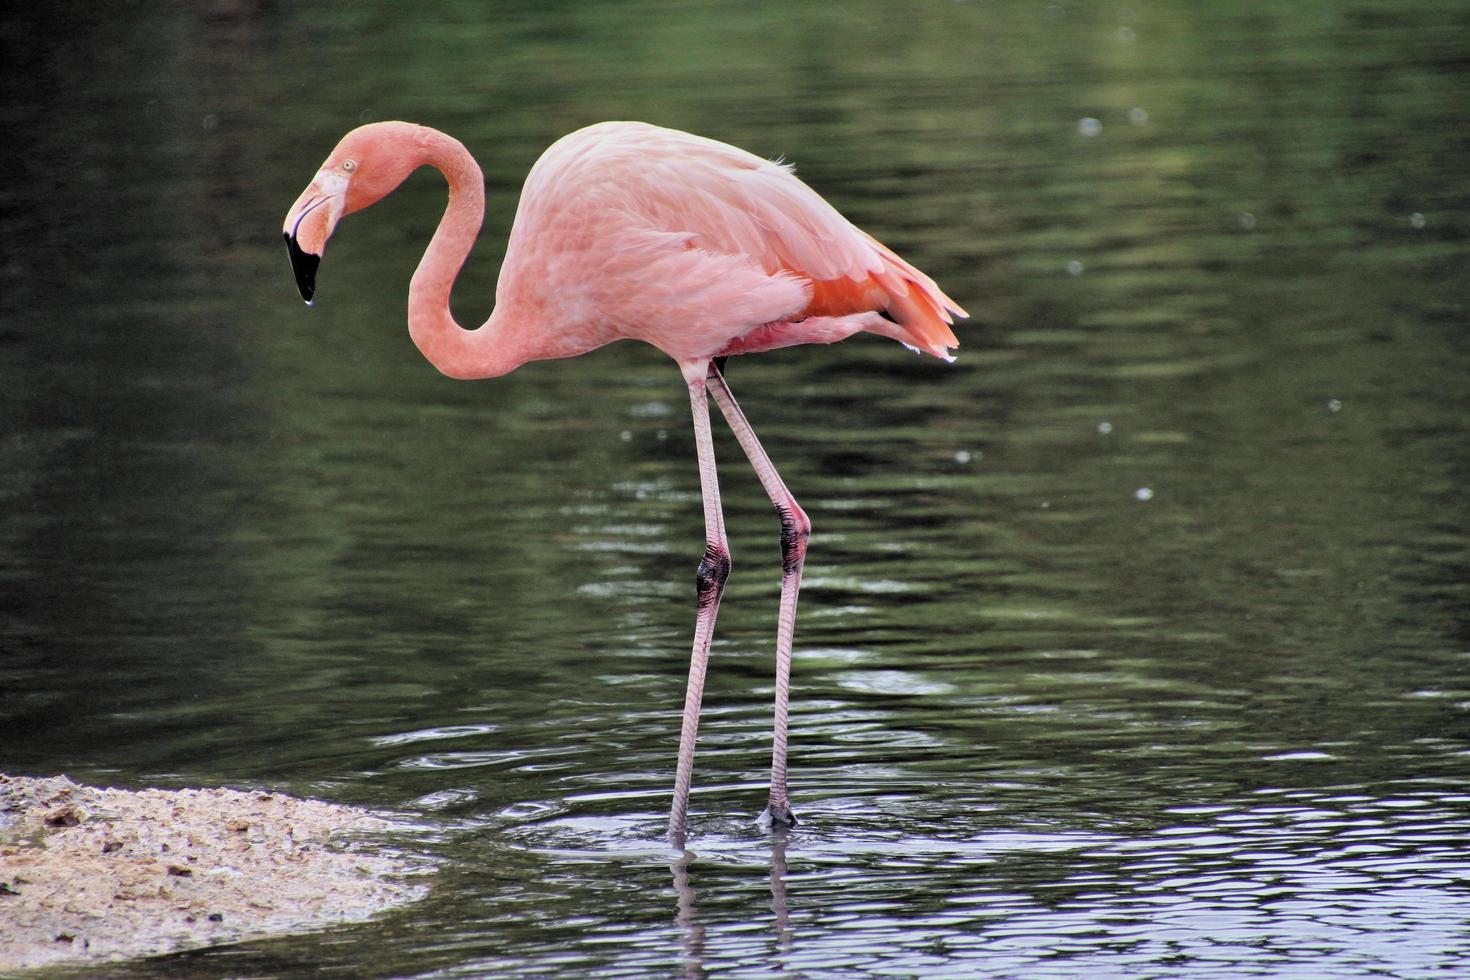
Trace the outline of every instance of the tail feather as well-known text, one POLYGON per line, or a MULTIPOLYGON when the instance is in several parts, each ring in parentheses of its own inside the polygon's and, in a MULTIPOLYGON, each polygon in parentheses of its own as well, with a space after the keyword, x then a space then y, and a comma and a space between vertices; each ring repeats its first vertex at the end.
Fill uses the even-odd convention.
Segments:
POLYGON ((906 290, 901 294, 891 294, 888 312, 906 334, 908 338, 897 338, 916 348, 944 359, 953 359, 949 349, 958 347, 959 342, 949 325, 953 322, 944 304, 945 297, 936 290, 932 293, 924 289, 922 284, 911 281, 903 284, 906 290))
POLYGON ((911 346, 946 360, 954 359, 948 349, 959 347, 959 342, 950 327, 954 315, 968 317, 964 309, 946 295, 931 278, 870 236, 866 236, 883 260, 886 267, 875 277, 883 286, 888 295, 887 312, 900 329, 889 335, 911 346))
POLYGON ((808 279, 811 297, 801 315, 808 317, 839 317, 868 312, 880 313, 882 318, 872 317, 873 325, 864 329, 899 341, 913 348, 952 361, 951 349, 959 345, 951 326, 954 315, 969 316, 961 307, 941 291, 932 279, 873 238, 859 231, 878 256, 882 266, 859 278, 808 279))

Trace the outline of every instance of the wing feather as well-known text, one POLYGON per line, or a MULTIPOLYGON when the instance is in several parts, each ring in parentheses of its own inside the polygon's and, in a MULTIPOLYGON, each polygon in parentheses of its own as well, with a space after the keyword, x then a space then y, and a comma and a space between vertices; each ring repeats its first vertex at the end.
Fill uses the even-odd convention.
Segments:
POLYGON ((852 224, 793 173, 792 167, 704 137, 638 123, 605 123, 575 132, 553 146, 528 178, 520 209, 550 206, 557 193, 574 185, 599 198, 601 207, 623 213, 649 231, 677 236, 680 248, 744 260, 769 277, 794 278, 805 284, 805 306, 783 312, 780 317, 839 316, 875 311, 888 316, 879 332, 944 358, 958 342, 949 327, 953 314, 966 315, 929 277, 852 224))

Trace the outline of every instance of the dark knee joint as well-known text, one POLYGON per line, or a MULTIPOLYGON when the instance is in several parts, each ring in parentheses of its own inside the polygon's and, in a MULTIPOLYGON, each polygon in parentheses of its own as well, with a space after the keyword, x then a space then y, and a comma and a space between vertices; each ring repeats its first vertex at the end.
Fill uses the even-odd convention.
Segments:
POLYGON ((717 549, 712 546, 707 546, 704 556, 698 566, 696 574, 696 587, 699 606, 703 608, 719 599, 731 569, 731 561, 728 551, 717 549))
POLYGON ((784 573, 789 574, 797 570, 802 564, 811 529, 811 522, 803 510, 792 500, 787 505, 778 507, 781 523, 780 540, 784 573))

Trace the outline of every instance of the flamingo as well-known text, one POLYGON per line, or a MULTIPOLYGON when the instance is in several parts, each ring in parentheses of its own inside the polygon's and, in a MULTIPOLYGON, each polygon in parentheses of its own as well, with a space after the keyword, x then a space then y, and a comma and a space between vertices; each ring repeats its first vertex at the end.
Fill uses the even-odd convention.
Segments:
POLYGON ((483 172, 460 141, 427 126, 395 121, 364 125, 344 135, 287 214, 283 230, 299 292, 310 306, 325 245, 342 216, 377 203, 422 165, 437 168, 448 181, 448 206, 410 282, 408 330, 419 351, 443 374, 456 379, 495 378, 531 361, 579 355, 617 340, 634 339, 653 345, 678 363, 690 397, 704 510, 705 549, 696 571, 697 611, 669 822, 670 840, 683 847, 704 678, 719 603, 731 567, 713 453, 708 398, 719 407, 779 515, 782 574, 777 633, 773 749, 768 804, 758 820, 764 828, 796 825, 787 787, 788 703, 797 600, 811 523, 781 478, 738 405, 721 371, 726 357, 804 344, 833 343, 864 331, 897 340, 911 349, 951 361, 953 316, 968 315, 926 275, 850 223, 784 165, 708 138, 637 122, 604 122, 567 134, 546 150, 527 176, 509 237, 490 318, 478 329, 464 329, 455 322, 449 304, 452 286, 480 230, 484 209, 483 172))

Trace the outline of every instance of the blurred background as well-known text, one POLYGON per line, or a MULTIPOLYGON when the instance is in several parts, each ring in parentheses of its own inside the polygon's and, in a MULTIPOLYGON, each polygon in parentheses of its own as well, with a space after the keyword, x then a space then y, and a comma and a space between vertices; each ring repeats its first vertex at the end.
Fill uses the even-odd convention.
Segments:
POLYGON ((187 5, 40 3, 2 13, 5 149, 0 167, 0 770, 130 786, 251 785, 406 811, 434 828, 423 844, 447 864, 431 899, 375 925, 182 956, 136 968, 138 975, 434 974, 765 975, 1440 975, 1470 968, 1470 788, 1470 340, 1470 4, 1441 2, 1039 2, 294 4, 208 0, 187 5), (487 170, 487 224, 453 299, 462 324, 484 321, 523 175, 552 140, 600 119, 644 119, 781 157, 847 216, 926 271, 971 312, 952 368, 873 337, 731 361, 730 385, 815 525, 797 635, 791 779, 800 828, 773 839, 751 825, 764 802, 779 561, 774 515, 731 438, 716 431, 735 567, 712 655, 687 864, 671 870, 664 832, 703 527, 686 396, 677 369, 654 349, 626 343, 479 384, 445 380, 414 350, 403 324, 408 280, 443 208, 444 182, 429 170, 337 230, 310 311, 298 299, 279 237, 281 217, 345 130, 393 117, 434 125, 460 138, 487 170))

